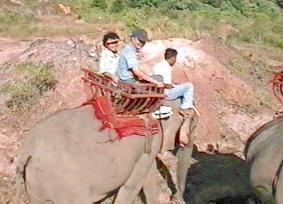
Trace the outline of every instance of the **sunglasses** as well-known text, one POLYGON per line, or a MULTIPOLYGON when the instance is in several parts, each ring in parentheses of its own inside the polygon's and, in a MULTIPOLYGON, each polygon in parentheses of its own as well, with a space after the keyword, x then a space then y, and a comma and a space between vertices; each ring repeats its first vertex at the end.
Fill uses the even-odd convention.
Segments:
POLYGON ((116 44, 120 42, 117 40, 118 41, 107 42, 106 45, 116 44))
POLYGON ((139 43, 143 46, 144 46, 146 42, 144 41, 142 41, 138 39, 139 43))

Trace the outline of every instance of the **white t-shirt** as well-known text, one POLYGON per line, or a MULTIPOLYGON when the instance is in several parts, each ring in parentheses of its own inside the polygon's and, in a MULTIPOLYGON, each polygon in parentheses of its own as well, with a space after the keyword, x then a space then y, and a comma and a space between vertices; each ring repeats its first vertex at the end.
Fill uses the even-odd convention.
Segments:
POLYGON ((154 64, 153 71, 153 75, 159 75, 163 77, 163 83, 168 84, 172 84, 172 68, 166 60, 160 62, 155 65, 154 64))
POLYGON ((110 73, 113 75, 115 75, 118 66, 119 58, 119 57, 118 53, 114 53, 107 49, 104 49, 101 54, 101 56, 99 64, 99 73, 109 72, 110 73))

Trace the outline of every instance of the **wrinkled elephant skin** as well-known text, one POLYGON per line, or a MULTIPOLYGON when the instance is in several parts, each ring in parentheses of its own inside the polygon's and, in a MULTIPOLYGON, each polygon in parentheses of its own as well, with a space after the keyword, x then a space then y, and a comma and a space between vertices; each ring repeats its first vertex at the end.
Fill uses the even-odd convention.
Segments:
POLYGON ((250 179, 251 185, 254 191, 261 200, 265 203, 269 203, 282 204, 283 202, 283 136, 283 117, 280 117, 262 126, 259 130, 254 133, 249 141, 248 141, 245 152, 247 161, 250 163, 250 179))
POLYGON ((147 176, 155 162, 155 158, 161 147, 161 135, 157 135, 153 136, 152 144, 150 153, 144 153, 145 145, 145 137, 137 136, 132 136, 124 138, 119 141, 109 142, 116 135, 112 130, 100 132, 98 130, 101 126, 100 121, 95 120, 92 107, 88 106, 78 108, 59 112, 49 117, 41 122, 34 128, 31 131, 24 141, 19 157, 18 173, 25 171, 25 181, 27 193, 31 204, 55 203, 66 204, 90 204, 100 200, 105 197, 108 193, 120 187, 118 194, 114 202, 120 204, 131 203, 146 181, 147 176))
MULTIPOLYGON (((148 204, 154 204, 158 203, 158 195, 159 187, 155 159, 158 152, 174 149, 175 138, 180 128, 184 123, 178 112, 174 103, 170 103, 175 109, 174 114, 168 121, 162 121, 163 131, 163 135, 156 135, 152 136, 151 151, 145 154, 145 143, 147 143, 145 137, 137 136, 125 137, 119 141, 109 142, 116 137, 115 132, 111 130, 107 130, 102 132, 98 131, 102 123, 94 118, 92 107, 87 106, 59 112, 47 118, 34 127, 25 138, 19 155, 17 171, 17 186, 21 186, 19 178, 24 177, 30 204, 58 203, 63 204, 90 204, 98 201, 106 197, 111 191, 119 189, 114 204, 131 204, 141 189, 143 188, 146 198, 148 204)), ((184 191, 187 171, 190 165, 192 142, 187 146, 179 150, 177 154, 179 162, 177 175, 178 179, 178 199, 183 200, 182 195, 184 191)), ((197 121, 192 119, 193 123, 189 123, 190 131, 195 128, 197 121)), ((17 190, 15 203, 17 204, 21 190, 17 190)), ((193 142, 193 138, 192 134, 187 134, 191 137, 188 141, 193 142)))

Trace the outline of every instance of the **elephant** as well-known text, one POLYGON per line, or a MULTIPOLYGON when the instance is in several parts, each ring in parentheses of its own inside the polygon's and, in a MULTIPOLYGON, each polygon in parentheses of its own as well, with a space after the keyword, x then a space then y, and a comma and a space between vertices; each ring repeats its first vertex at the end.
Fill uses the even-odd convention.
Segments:
MULTIPOLYGON (((184 120, 176 110, 170 119, 160 121, 163 131, 163 134, 152 135, 150 144, 147 137, 135 135, 128 137, 124 137, 120 140, 110 141, 116 137, 116 132, 111 129, 107 129, 102 132, 98 131, 102 122, 93 117, 93 106, 87 105, 71 109, 60 111, 39 122, 28 134, 24 139, 17 159, 16 176, 16 193, 14 201, 15 204, 19 204, 19 198, 24 186, 30 204, 60 203, 61 204, 89 204, 98 202, 102 200, 113 191, 118 191, 114 200, 114 204, 131 204, 142 188, 148 204, 154 204, 158 203, 158 192, 159 188, 158 183, 156 159, 158 152, 174 148, 175 136, 180 132, 190 137, 196 125, 197 119, 197 115, 184 120), (146 151, 146 144, 149 144, 150 151, 146 151), (24 179, 24 185, 21 184, 24 179)), ((192 143, 190 142, 177 153, 179 158, 178 167, 178 193, 176 194, 181 200, 185 187, 186 174, 190 164, 190 158, 192 151, 192 143)))
POLYGON ((283 202, 283 147, 283 116, 279 116, 279 117, 265 124, 254 133, 249 139, 245 148, 245 157, 249 164, 250 168, 250 181, 252 189, 259 199, 264 203, 269 204, 269 203, 282 204, 283 202))

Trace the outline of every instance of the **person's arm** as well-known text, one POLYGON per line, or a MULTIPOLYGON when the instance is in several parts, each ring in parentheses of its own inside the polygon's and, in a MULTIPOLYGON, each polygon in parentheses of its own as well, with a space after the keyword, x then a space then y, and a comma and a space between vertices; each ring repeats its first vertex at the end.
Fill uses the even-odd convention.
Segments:
POLYGON ((174 87, 174 85, 172 84, 166 84, 163 86, 167 89, 175 88, 174 87))
POLYGON ((155 84, 160 87, 163 87, 163 83, 156 80, 155 80, 149 76, 147 75, 137 68, 133 68, 132 71, 134 74, 136 76, 144 80, 155 84))
POLYGON ((160 82, 155 80, 140 70, 138 69, 139 65, 137 57, 137 53, 135 51, 131 50, 130 50, 125 57, 127 61, 128 65, 128 71, 130 71, 137 77, 141 79, 155 84, 159 87, 163 87, 163 83, 160 82))

